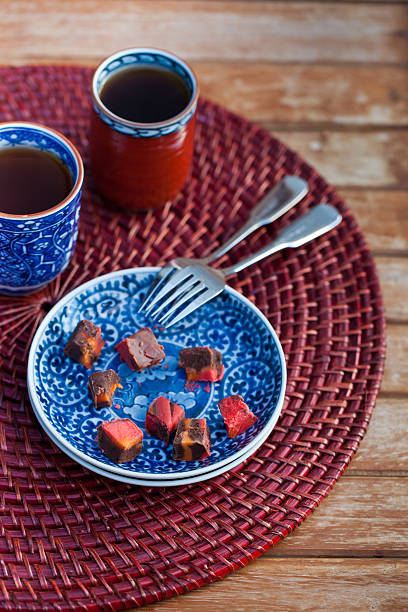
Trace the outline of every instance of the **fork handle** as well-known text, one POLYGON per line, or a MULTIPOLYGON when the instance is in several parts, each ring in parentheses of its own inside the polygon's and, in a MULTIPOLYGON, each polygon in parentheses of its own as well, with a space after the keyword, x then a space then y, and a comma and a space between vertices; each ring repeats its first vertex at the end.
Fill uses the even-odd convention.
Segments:
POLYGON ((333 207, 327 204, 319 204, 302 216, 286 227, 281 232, 273 242, 249 257, 233 265, 221 270, 227 276, 236 273, 278 251, 288 248, 293 248, 298 247, 320 236, 334 228, 341 222, 342 218, 339 212, 333 207))
POLYGON ((308 191, 308 186, 306 182, 299 177, 293 176, 286 176, 271 190, 264 197, 252 211, 248 220, 231 238, 210 255, 203 259, 203 263, 209 263, 214 261, 226 253, 251 233, 261 227, 274 221, 288 211, 303 198, 304 198, 308 191))

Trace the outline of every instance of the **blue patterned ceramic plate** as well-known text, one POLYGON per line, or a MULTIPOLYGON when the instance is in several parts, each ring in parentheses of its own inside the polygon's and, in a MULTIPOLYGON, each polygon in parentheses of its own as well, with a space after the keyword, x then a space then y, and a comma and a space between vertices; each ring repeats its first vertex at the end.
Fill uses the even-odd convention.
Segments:
POLYGON ((156 326, 137 310, 158 268, 139 268, 110 273, 82 285, 63 298, 46 316, 36 333, 31 347, 28 366, 28 386, 31 402, 39 420, 60 446, 87 463, 106 471, 134 478, 161 480, 184 478, 212 471, 230 463, 250 450, 255 451, 274 427, 282 407, 286 380, 286 370, 282 349, 274 331, 267 320, 251 302, 230 288, 168 330, 156 326), (187 417, 206 417, 211 433, 211 456, 200 462, 173 462, 171 444, 166 448, 161 441, 145 434, 142 452, 134 461, 119 466, 110 461, 99 449, 95 441, 96 429, 100 422, 119 417, 133 419, 143 431, 146 411, 153 399, 163 394, 184 408, 187 417), (123 388, 114 393, 116 407, 95 410, 88 395, 87 384, 90 371, 66 357, 63 349, 73 329, 81 319, 87 319, 101 327, 106 344, 97 363, 97 370, 114 369, 122 379, 123 388), (166 354, 165 360, 157 366, 139 373, 131 371, 120 359, 114 348, 118 341, 145 326, 152 327, 166 354), (226 374, 221 382, 186 385, 184 371, 177 366, 179 350, 186 346, 208 345, 221 351, 226 374), (258 418, 257 422, 243 434, 233 439, 229 439, 217 405, 218 400, 231 394, 241 394, 258 418))
MULTIPOLYGON (((228 471, 242 463, 252 455, 257 449, 247 448, 244 453, 230 462, 203 474, 187 477, 177 477, 165 480, 135 478, 130 475, 125 476, 97 467, 81 458, 62 445, 60 443, 47 428, 45 423, 42 424, 46 432, 53 442, 58 446, 71 458, 84 467, 102 476, 118 481, 134 485, 151 487, 178 486, 199 482, 213 478, 228 471)), ((270 434, 266 429, 259 444, 262 444, 270 434)))

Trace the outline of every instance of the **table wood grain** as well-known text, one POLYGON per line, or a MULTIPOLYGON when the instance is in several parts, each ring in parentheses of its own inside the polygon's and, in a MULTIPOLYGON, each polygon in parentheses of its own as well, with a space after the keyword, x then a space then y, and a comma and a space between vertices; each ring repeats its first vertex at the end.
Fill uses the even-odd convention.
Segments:
POLYGON ((297 530, 260 558, 220 582, 145 609, 152 610, 214 611, 226 607, 234 611, 361 610, 408 610, 408 458, 406 439, 408 427, 408 72, 408 2, 260 1, 202 1, 64 0, 0 1, 0 55, 2 64, 52 63, 93 65, 113 51, 130 46, 155 46, 173 51, 191 62, 198 74, 202 94, 265 127, 307 159, 338 189, 360 224, 375 257, 383 291, 387 321, 388 354, 382 387, 368 432, 349 468, 322 504, 297 530))

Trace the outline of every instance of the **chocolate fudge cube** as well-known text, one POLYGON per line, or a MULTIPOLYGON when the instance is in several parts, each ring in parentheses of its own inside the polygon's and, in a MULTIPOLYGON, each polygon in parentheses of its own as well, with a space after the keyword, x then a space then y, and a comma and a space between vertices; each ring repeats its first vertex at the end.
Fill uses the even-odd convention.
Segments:
POLYGON ((252 413, 242 397, 239 395, 232 395, 221 400, 217 403, 219 408, 228 432, 229 437, 233 438, 241 434, 254 424, 259 419, 256 415, 252 413))
POLYGON ((184 418, 185 414, 184 409, 175 403, 164 397, 160 396, 153 401, 148 410, 145 423, 146 431, 153 436, 159 438, 167 444, 174 433, 181 418, 184 418))
POLYGON ((125 338, 115 347, 118 352, 120 357, 132 370, 139 371, 153 366, 159 363, 165 356, 162 346, 158 344, 156 337, 150 328, 143 328, 134 334, 125 338))
POLYGON ((142 451, 143 433, 137 425, 129 419, 118 419, 111 421, 106 421, 100 424, 97 429, 97 440, 100 450, 112 461, 116 463, 124 463, 132 460, 142 451))
POLYGON ((98 358, 105 343, 101 335, 101 329, 88 320, 81 320, 72 333, 64 349, 65 355, 89 369, 91 369, 94 363, 98 358))
POLYGON ((223 378, 224 372, 224 367, 222 363, 222 355, 218 350, 207 347, 193 347, 182 349, 179 356, 179 365, 185 369, 186 375, 188 381, 207 381, 214 382, 219 381, 223 378))
POLYGON ((205 418, 199 419, 181 419, 178 425, 173 444, 173 459, 181 461, 190 461, 201 460, 210 455, 210 433, 205 418))
POLYGON ((116 389, 123 387, 120 383, 120 378, 114 370, 110 369, 106 371, 98 371, 91 374, 88 383, 88 389, 92 398, 95 408, 100 408, 108 406, 112 407, 112 398, 116 389))

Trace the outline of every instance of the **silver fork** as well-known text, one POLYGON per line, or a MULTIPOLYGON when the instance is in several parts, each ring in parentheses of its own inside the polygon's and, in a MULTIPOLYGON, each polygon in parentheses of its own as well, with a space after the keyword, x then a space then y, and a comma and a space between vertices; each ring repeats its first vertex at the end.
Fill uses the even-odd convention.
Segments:
POLYGON ((177 270, 195 264, 201 264, 206 265, 218 259, 250 234, 261 227, 274 221, 287 212, 301 200, 305 197, 308 191, 308 184, 302 179, 295 176, 286 176, 271 190, 264 197, 252 211, 248 220, 232 237, 212 253, 204 258, 176 258, 161 268, 150 287, 139 310, 149 313, 156 303, 155 297, 163 286, 177 270))
POLYGON ((338 225, 342 219, 340 213, 333 207, 327 204, 319 204, 283 229, 274 241, 257 252, 238 263, 222 269, 216 269, 200 263, 195 263, 177 271, 161 289, 157 296, 157 303, 161 302, 156 310, 152 315, 152 319, 162 314, 158 322, 168 328, 176 323, 223 291, 226 285, 225 278, 244 269, 249 266, 282 249, 299 247, 329 231, 338 225))

